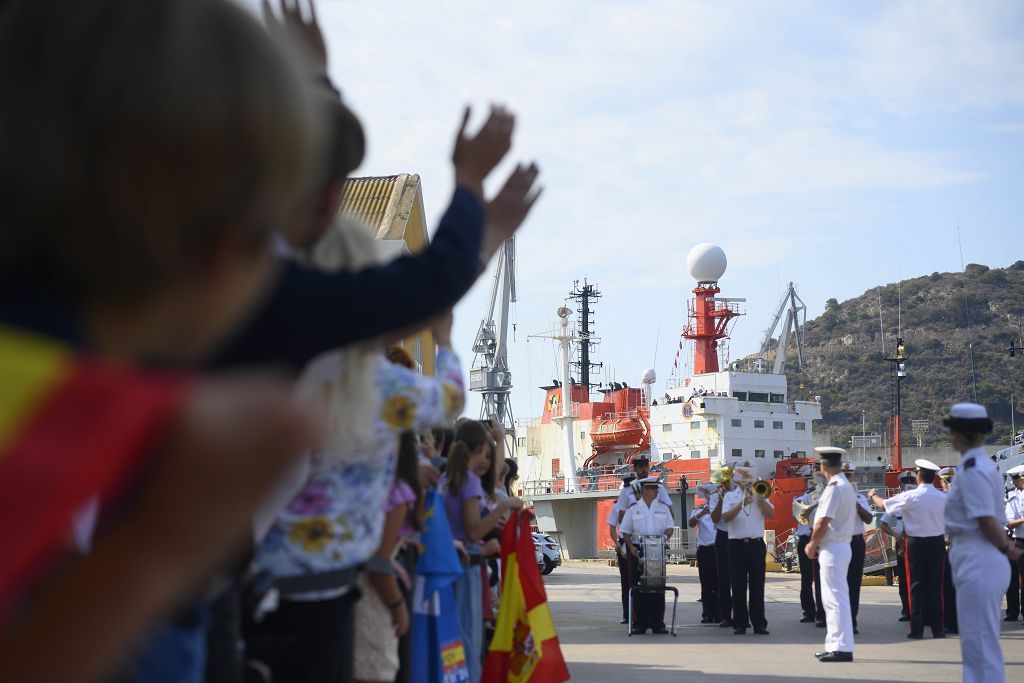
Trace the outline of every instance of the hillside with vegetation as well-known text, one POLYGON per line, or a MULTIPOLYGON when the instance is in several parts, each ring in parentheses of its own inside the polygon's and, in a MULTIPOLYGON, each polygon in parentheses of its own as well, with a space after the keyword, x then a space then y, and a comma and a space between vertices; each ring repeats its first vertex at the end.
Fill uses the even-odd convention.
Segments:
POLYGON ((973 400, 971 346, 978 401, 987 407, 997 427, 989 443, 1010 443, 1010 393, 1016 402, 1017 430, 1024 429, 1021 404, 1024 400, 1024 351, 1011 358, 1006 348, 1012 339, 1019 346, 1019 323, 1024 310, 1024 261, 1018 261, 1008 268, 994 269, 972 263, 961 273, 935 273, 876 288, 848 301, 827 300, 825 313, 805 325, 805 371, 795 371, 795 352, 791 348, 787 360, 790 393, 799 398, 822 397, 823 419, 816 430, 831 431, 835 445, 848 444, 852 435, 860 433, 863 410, 868 432, 884 433, 893 404, 891 364, 884 359, 895 355, 898 305, 905 348, 907 377, 902 382, 903 444, 916 444, 911 428, 911 420, 928 420, 929 427, 924 439, 924 445, 948 443, 941 421, 952 401, 973 400), (885 333, 885 353, 883 357, 879 299, 885 333))

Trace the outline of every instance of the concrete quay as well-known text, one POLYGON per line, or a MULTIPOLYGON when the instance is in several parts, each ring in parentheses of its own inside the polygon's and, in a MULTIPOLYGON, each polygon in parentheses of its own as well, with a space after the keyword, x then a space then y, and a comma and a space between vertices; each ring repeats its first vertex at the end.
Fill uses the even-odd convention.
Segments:
MULTIPOLYGON (((799 574, 769 573, 766 582, 766 607, 770 636, 734 635, 731 630, 700 623, 699 583, 695 567, 669 565, 670 584, 680 590, 677 637, 648 635, 627 637, 625 626, 620 626, 619 580, 617 570, 606 563, 568 561, 544 579, 561 646, 574 681, 592 683, 643 683, 703 681, 718 683, 753 680, 769 683, 806 683, 841 680, 898 683, 962 680, 959 641, 955 634, 943 639, 908 640, 906 623, 897 622, 901 610, 896 587, 863 585, 854 663, 819 663, 812 655, 823 648, 824 630, 812 624, 800 624, 799 574)), ((1024 623, 1001 623, 1007 682, 1024 680, 1024 623)), ((671 598, 669 593, 665 621, 671 616, 671 598)))

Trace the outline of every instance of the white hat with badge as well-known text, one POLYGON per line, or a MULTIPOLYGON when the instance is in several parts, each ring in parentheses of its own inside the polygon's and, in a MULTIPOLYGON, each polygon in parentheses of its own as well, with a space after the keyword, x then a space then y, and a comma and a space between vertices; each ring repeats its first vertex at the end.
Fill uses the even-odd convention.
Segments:
POLYGON ((1013 478, 1018 478, 1024 475, 1024 464, 1016 466, 1010 469, 1005 473, 1013 478))
POLYGON ((915 466, 920 470, 930 470, 936 472, 940 471, 940 466, 927 459, 915 459, 915 466))

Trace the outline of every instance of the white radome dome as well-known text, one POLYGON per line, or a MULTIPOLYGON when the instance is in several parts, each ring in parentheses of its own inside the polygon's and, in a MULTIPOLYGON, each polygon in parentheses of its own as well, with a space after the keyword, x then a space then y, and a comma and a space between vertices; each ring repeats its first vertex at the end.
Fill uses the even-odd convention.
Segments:
POLYGON ((654 369, 649 368, 643 371, 642 378, 642 383, 647 384, 653 384, 656 380, 656 374, 654 369))
POLYGON ((690 251, 687 257, 687 268, 691 276, 699 282, 717 282, 727 269, 727 259, 724 251, 717 245, 705 242, 694 246, 690 251))

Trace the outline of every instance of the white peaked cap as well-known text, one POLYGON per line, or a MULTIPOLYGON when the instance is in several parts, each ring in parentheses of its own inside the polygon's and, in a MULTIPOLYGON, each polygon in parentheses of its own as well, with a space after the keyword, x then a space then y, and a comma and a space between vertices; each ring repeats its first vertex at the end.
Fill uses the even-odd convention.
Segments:
POLYGON ((989 417, 984 406, 974 403, 957 403, 951 407, 949 415, 951 418, 970 419, 984 419, 989 417))
POLYGON ((855 472, 857 468, 856 469, 856 464, 850 461, 844 461, 842 467, 842 469, 847 472, 855 472))
POLYGON ((650 476, 639 480, 640 485, 656 485, 660 483, 658 476, 650 476))
POLYGON ((915 462, 915 466, 920 469, 931 470, 937 472, 941 469, 938 465, 929 460, 925 459, 916 459, 915 462))
POLYGON ((838 447, 829 446, 825 447, 815 447, 814 451, 820 455, 827 455, 838 454, 842 456, 846 455, 846 450, 838 447))
POLYGON ((1012 476, 1017 476, 1024 475, 1024 464, 1011 468, 1005 473, 1012 476))

